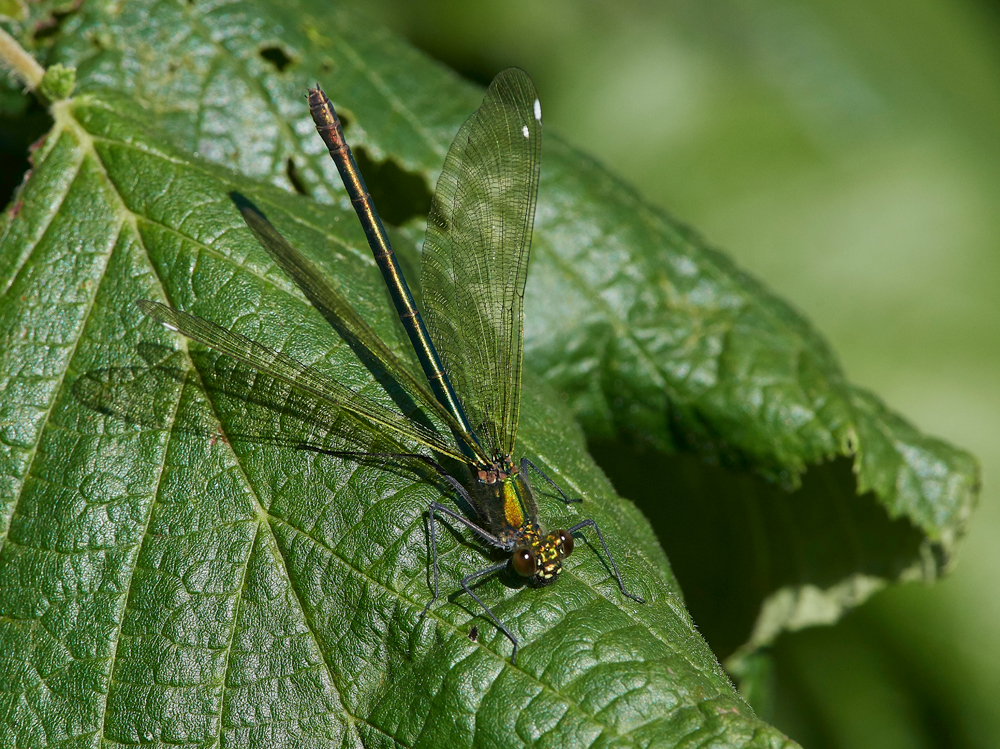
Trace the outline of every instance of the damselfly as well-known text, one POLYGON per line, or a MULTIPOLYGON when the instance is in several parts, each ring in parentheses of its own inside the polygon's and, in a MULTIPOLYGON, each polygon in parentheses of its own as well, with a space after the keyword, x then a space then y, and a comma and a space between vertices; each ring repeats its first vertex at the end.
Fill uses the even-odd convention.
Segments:
MULTIPOLYGON (((541 144, 541 107, 533 84, 523 71, 513 68, 501 72, 492 82, 480 108, 461 127, 449 151, 432 202, 423 249, 421 275, 426 323, 418 310, 341 128, 333 105, 319 87, 308 92, 311 114, 344 182, 397 311, 430 386, 421 383, 353 309, 337 289, 252 206, 240 205, 241 214, 263 247, 317 308, 333 313, 342 328, 369 351, 392 378, 452 433, 450 440, 439 431, 390 410, 296 360, 203 319, 155 302, 139 300, 139 308, 162 324, 350 414, 369 427, 390 432, 469 466, 474 481, 469 490, 431 456, 423 453, 381 454, 382 458, 418 459, 433 467, 478 515, 475 520, 435 500, 429 504, 429 529, 434 592, 423 613, 438 599, 437 521, 440 515, 465 526, 484 542, 508 554, 510 558, 466 575, 459 584, 513 644, 512 661, 516 658, 519 641, 472 589, 473 583, 510 565, 516 574, 536 585, 552 583, 575 546, 573 534, 591 527, 599 538, 622 595, 641 603, 642 599, 628 592, 597 523, 587 518, 569 528, 546 532, 540 527, 527 471, 532 468, 569 503, 561 489, 526 458, 513 459, 520 407, 523 334, 523 302, 539 177, 541 144)), ((301 448, 337 456, 360 455, 304 443, 301 448)))

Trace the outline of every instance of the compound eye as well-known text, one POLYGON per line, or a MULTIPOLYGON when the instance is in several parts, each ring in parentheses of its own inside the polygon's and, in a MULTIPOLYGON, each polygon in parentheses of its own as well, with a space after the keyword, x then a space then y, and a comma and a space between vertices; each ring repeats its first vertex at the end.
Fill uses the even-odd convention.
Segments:
POLYGON ((523 577, 532 577, 536 571, 536 562, 534 553, 530 549, 524 548, 516 550, 512 558, 512 565, 516 573, 523 577))
POLYGON ((560 529, 556 532, 562 546, 562 553, 563 557, 567 557, 572 554, 574 547, 574 540, 572 535, 565 530, 560 529))

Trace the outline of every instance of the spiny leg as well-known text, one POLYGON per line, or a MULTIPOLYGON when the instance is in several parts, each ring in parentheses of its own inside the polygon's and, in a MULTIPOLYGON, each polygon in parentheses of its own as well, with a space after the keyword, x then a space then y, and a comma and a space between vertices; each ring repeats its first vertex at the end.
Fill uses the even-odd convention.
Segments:
MULTIPOLYGON (((424 617, 431 606, 439 597, 437 552, 436 545, 436 513, 440 512, 466 526, 490 546, 506 551, 510 551, 510 544, 502 542, 496 537, 462 515, 448 507, 432 500, 429 505, 429 523, 433 584, 433 596, 420 613, 420 618, 424 617)), ((413 459, 418 460, 432 467, 462 497, 469 507, 475 508, 475 504, 464 486, 431 457, 417 453, 368 453, 356 451, 342 451, 332 450, 308 443, 300 443, 296 449, 314 452, 330 456, 360 459, 374 457, 400 459, 413 459)))
POLYGON ((492 611, 476 594, 470 587, 470 583, 489 574, 500 571, 506 567, 509 562, 505 561, 490 566, 469 575, 461 580, 461 585, 465 592, 475 600, 486 613, 495 626, 512 642, 513 648, 511 659, 512 665, 516 663, 516 655, 519 644, 517 639, 500 621, 492 611))
POLYGON ((568 504, 582 502, 581 498, 571 499, 566 495, 558 484, 549 477, 531 461, 524 456, 521 461, 521 472, 527 474, 527 466, 529 466, 542 478, 559 493, 564 502, 568 504))
POLYGON ((640 603, 645 603, 644 599, 627 591, 625 587, 612 555, 595 521, 591 519, 586 519, 571 527, 568 532, 572 534, 588 526, 593 528, 597 534, 606 555, 611 564, 613 572, 615 576, 621 592, 624 596, 640 603))
MULTIPOLYGON (((431 501, 429 508, 429 523, 433 578, 433 597, 425 606, 420 615, 422 618, 439 596, 438 581, 438 560, 436 544, 436 514, 440 512, 450 518, 461 523, 471 530, 484 541, 493 547, 507 551, 510 544, 505 544, 496 537, 452 509, 435 501, 431 501)), ((472 502, 462 486, 459 483, 458 487, 468 502, 472 502)))

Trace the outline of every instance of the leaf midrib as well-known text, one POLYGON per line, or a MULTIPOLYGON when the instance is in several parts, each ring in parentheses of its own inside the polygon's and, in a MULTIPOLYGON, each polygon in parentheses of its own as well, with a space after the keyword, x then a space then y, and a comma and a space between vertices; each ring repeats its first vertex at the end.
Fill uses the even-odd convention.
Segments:
MULTIPOLYGON (((88 157, 100 172, 116 205, 121 227, 127 226, 131 228, 136 245, 145 253, 151 269, 156 267, 149 256, 138 227, 139 220, 145 218, 133 213, 127 206, 115 183, 111 178, 98 151, 94 145, 94 139, 81 123, 76 120, 70 113, 73 102, 69 101, 57 103, 52 109, 58 128, 69 131, 75 136, 82 154, 79 164, 84 163, 88 157)), ((117 650, 128 604, 139 556, 138 550, 145 542, 148 537, 148 530, 159 493, 160 482, 157 478, 156 489, 151 500, 140 538, 135 545, 137 550, 133 567, 129 575, 129 584, 124 592, 125 602, 120 620, 118 621, 112 646, 108 661, 112 681, 117 661, 117 650)), ((251 543, 241 574, 241 579, 238 591, 237 611, 226 650, 225 670, 222 683, 222 695, 217 721, 219 728, 219 740, 222 741, 223 722, 222 718, 226 701, 229 662, 239 614, 243 604, 247 569, 253 556, 253 547, 251 543)), ((233 453, 234 462, 244 479, 246 487, 253 497, 258 516, 257 523, 258 533, 262 525, 266 526, 277 557, 281 559, 289 586, 296 598, 303 615, 308 621, 307 610, 299 599, 289 576, 286 561, 280 553, 258 496, 237 455, 233 453)), ((326 656, 316 639, 314 628, 310 622, 308 629, 317 651, 320 655, 328 672, 331 686, 336 687, 337 682, 326 656)), ((111 690, 109 688, 104 696, 104 706, 101 712, 98 733, 102 740, 107 740, 104 730, 111 690)), ((344 703, 340 690, 335 688, 340 706, 344 714, 353 720, 358 718, 351 714, 344 703)), ((96 282, 91 303, 91 309, 99 291, 101 284, 96 282)), ((153 276, 159 286, 164 298, 168 298, 158 277, 154 271, 153 276)), ((214 416, 218 417, 214 402, 208 397, 214 416)), ((203 384, 200 371, 192 365, 191 370, 197 372, 199 382, 203 384)), ((179 395, 173 410, 175 415, 182 396, 179 395)), ((169 441, 163 451, 164 461, 168 452, 169 441)), ((162 477, 164 463, 162 461, 158 475, 162 477)), ((356 728, 351 721, 351 726, 360 742, 356 728)), ((111 246, 110 256, 117 244, 117 240, 111 246)), ((220 429, 224 429, 223 422, 219 420, 220 429)), ((123 232, 119 229, 119 239, 123 232)), ((193 363, 188 353, 189 363, 193 363)), ((185 339, 185 353, 187 348, 185 339)), ((107 138, 102 141, 109 142, 107 138)), ((172 439, 172 433, 168 439, 172 439)))

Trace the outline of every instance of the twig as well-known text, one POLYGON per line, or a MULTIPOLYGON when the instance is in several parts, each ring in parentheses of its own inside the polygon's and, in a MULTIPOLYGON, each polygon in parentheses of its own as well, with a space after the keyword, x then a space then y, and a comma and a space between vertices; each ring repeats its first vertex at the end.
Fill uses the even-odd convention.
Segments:
POLYGON ((29 89, 36 90, 42 81, 45 71, 31 55, 10 35, 0 28, 0 65, 11 70, 29 89))

